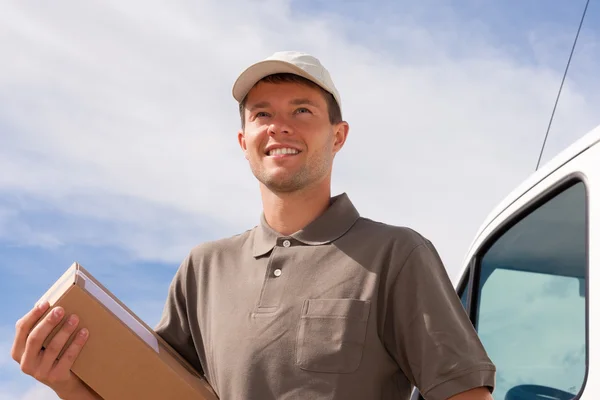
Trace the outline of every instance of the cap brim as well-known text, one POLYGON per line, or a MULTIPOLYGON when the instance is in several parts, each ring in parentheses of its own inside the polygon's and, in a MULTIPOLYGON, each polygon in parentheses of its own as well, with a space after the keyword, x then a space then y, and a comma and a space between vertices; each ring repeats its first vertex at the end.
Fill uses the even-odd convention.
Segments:
POLYGON ((253 86, 261 79, 269 75, 279 73, 292 73, 303 77, 313 82, 328 91, 330 91, 312 76, 300 68, 290 63, 279 60, 265 60, 252 65, 242 72, 235 82, 232 89, 233 96, 238 102, 242 101, 253 86))

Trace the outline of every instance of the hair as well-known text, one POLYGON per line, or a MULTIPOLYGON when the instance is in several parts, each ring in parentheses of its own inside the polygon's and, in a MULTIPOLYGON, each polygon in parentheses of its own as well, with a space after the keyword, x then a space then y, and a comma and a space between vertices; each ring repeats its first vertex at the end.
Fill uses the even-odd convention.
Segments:
MULTIPOLYGON (((341 109, 340 109, 339 105, 332 94, 310 80, 298 75, 290 73, 278 73, 276 74, 269 75, 259 80, 257 83, 262 82, 277 84, 282 83, 297 83, 318 89, 322 94, 326 102, 328 110, 329 120, 331 124, 336 124, 342 121, 341 109)), ((239 111, 241 120, 242 130, 245 126, 245 107, 247 96, 239 104, 239 111)))

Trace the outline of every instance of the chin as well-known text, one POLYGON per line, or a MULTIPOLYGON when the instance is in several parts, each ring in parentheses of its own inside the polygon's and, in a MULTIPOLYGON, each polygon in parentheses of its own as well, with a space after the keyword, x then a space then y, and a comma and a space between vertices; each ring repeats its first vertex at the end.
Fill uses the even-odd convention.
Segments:
POLYGON ((268 179, 261 182, 269 189, 274 192, 283 193, 287 193, 296 191, 302 189, 304 186, 303 182, 297 179, 268 179))
POLYGON ((252 171, 254 175, 260 183, 273 192, 278 192, 283 193, 296 191, 303 188, 307 185, 309 180, 307 174, 302 171, 292 171, 280 168, 267 170, 268 169, 258 169, 258 168, 252 171))

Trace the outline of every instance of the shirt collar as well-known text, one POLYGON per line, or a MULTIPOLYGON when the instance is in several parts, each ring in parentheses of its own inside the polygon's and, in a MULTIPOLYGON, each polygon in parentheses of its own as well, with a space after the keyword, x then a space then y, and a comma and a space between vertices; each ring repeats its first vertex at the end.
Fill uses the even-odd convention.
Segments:
MULTIPOLYGON (((296 240, 306 245, 320 245, 330 243, 342 236, 349 230, 358 219, 360 215, 350 200, 347 194, 344 193, 331 198, 331 204, 325 212, 305 227, 288 237, 296 240)), ((260 220, 260 225, 255 228, 253 248, 253 256, 258 257, 262 256, 270 252, 279 240, 285 237, 271 228, 266 221, 264 214, 262 212, 260 220)))

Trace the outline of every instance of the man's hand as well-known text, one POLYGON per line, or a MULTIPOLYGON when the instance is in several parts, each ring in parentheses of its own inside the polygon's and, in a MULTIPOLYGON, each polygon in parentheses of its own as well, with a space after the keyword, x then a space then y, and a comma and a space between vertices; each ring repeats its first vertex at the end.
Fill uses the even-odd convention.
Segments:
POLYGON ((478 387, 458 394, 448 399, 449 400, 494 400, 488 388, 482 387, 478 387))
POLYGON ((16 333, 11 352, 12 358, 19 363, 22 371, 54 390, 61 399, 94 399, 98 398, 70 369, 88 338, 88 332, 84 329, 77 332, 74 340, 65 351, 59 360, 57 360, 58 355, 70 337, 75 331, 79 322, 78 317, 74 315, 69 316, 68 320, 52 339, 46 349, 42 348, 43 343, 52 330, 64 319, 64 310, 59 307, 54 309, 34 328, 35 324, 49 307, 48 303, 46 302, 35 307, 19 320, 16 324, 16 333))

